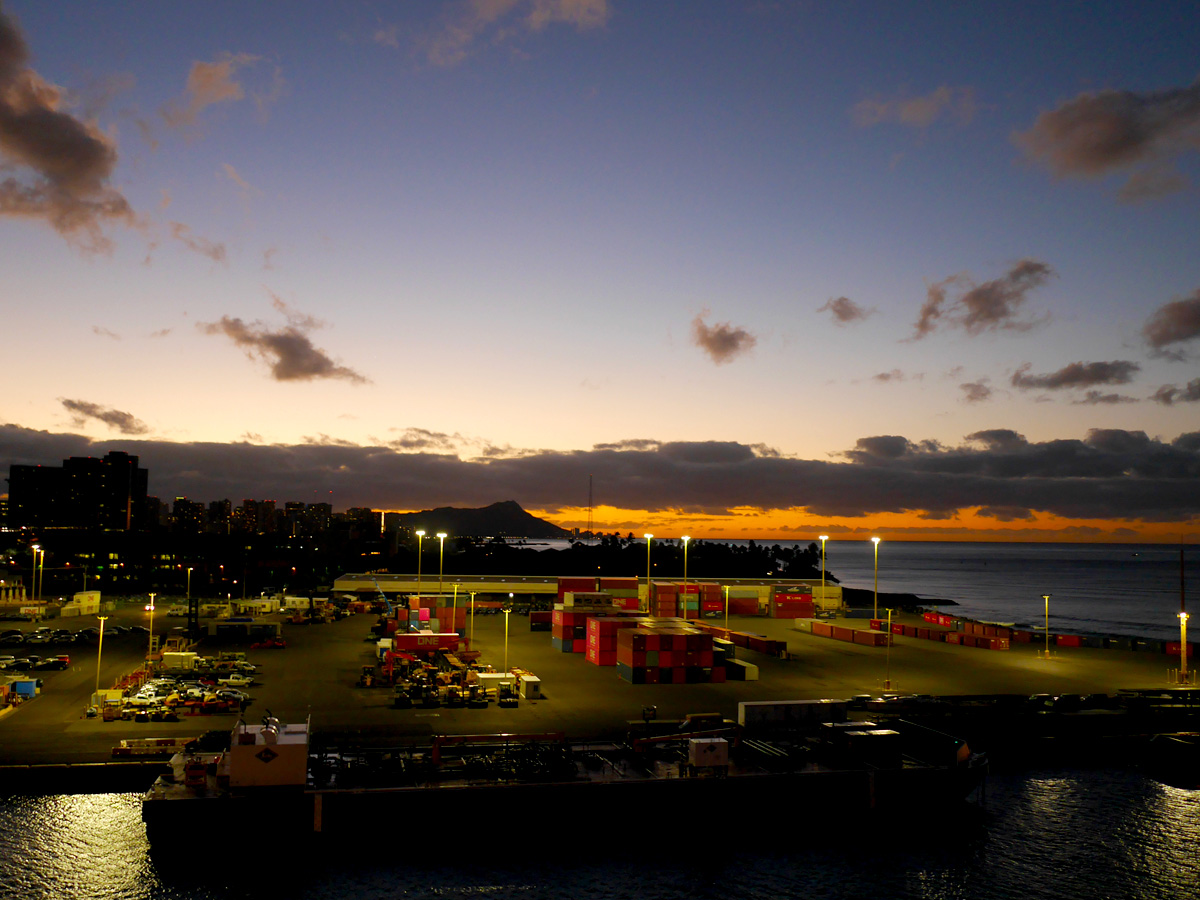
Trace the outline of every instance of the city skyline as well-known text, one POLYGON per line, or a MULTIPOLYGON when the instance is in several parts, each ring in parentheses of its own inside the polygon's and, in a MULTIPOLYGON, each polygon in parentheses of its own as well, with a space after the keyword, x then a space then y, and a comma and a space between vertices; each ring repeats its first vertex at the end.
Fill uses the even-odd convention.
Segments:
POLYGON ((849 539, 1175 540, 1200 529, 1200 219, 1197 215, 1200 15, 1193 4, 639 4, 609 0, 480 0, 458 3, 215 3, 196 8, 0 2, 0 221, 10 339, 0 422, 0 464, 37 465, 120 450, 139 457, 157 497, 263 497, 399 511, 511 501, 563 528, 720 538, 849 539))

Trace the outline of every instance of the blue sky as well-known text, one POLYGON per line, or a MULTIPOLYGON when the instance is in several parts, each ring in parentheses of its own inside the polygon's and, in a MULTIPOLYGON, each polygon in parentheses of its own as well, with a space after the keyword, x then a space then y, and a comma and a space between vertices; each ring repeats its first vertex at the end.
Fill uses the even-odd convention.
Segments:
POLYGON ((1 408, 8 461, 54 463, 60 455, 120 448, 141 454, 161 495, 256 496, 291 483, 263 483, 262 457, 284 454, 297 498, 331 483, 360 505, 405 509, 512 499, 577 525, 584 475, 596 473, 614 528, 647 520, 737 537, 748 530, 902 527, 915 537, 964 529, 1020 536, 1147 534, 1188 527, 1200 510, 1190 435, 1196 431, 1200 292, 1197 141, 1200 137, 1200 14, 1193 3, 637 3, 618 0, 478 0, 472 3, 5 3, 0 13, 11 37, 0 158, 10 189, 0 207, 11 364, 1 408), (1003 446, 1036 458, 1064 445, 1103 456, 1122 497, 1174 495, 1173 503, 1084 511, 1054 499, 1087 472, 1002 465, 1006 481, 978 489, 953 482, 965 457, 984 468, 1003 446), (833 507, 811 500, 814 479, 852 477, 885 465, 894 481, 867 489, 833 522, 833 507), (1127 434, 1146 459, 1178 454, 1182 484, 1143 481, 1136 460, 1110 460, 1109 434, 1127 434), (28 84, 66 140, 59 170, 45 146, 31 143, 28 84), (66 206, 20 206, 13 197, 69 176, 66 206), (795 466, 772 496, 759 497, 760 465, 779 459, 795 466), (941 506, 908 481, 937 471, 941 506), (88 136, 108 157, 72 157, 88 136), (304 461, 320 450, 340 454, 338 466, 304 461), (96 214, 98 200, 120 204, 119 214, 96 214), (512 481, 516 461, 532 474, 512 481))

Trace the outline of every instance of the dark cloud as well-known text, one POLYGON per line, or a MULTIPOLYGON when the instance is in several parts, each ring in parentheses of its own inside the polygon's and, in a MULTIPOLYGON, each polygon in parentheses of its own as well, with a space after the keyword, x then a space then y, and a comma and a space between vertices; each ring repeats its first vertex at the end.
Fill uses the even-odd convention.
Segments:
POLYGON ((1034 259, 1024 259, 1017 262, 1004 276, 981 284, 974 284, 967 275, 954 275, 929 286, 910 340, 918 340, 933 332, 941 323, 960 328, 973 336, 995 330, 1029 331, 1045 319, 1021 319, 1021 312, 1030 292, 1046 283, 1055 273, 1048 264, 1034 259), (960 291, 956 298, 950 299, 951 288, 960 291))
POLYGON ((388 446, 349 446, 333 439, 292 445, 185 443, 147 440, 91 441, 76 435, 40 432, 9 425, 0 427, 0 463, 53 464, 71 455, 100 455, 114 449, 136 454, 150 471, 151 494, 211 499, 253 497, 300 499, 334 491, 338 506, 415 509, 444 505, 477 506, 512 497, 531 509, 553 510, 583 504, 592 475, 598 504, 634 510, 667 511, 683 509, 724 516, 737 510, 806 508, 815 515, 854 516, 909 512, 940 518, 957 511, 985 508, 1009 516, 1026 510, 1074 518, 1099 518, 1135 521, 1185 521, 1200 516, 1200 431, 1167 442, 1124 430, 1092 430, 1086 438, 1032 442, 1005 428, 973 433, 960 447, 948 447, 895 435, 863 438, 843 461, 805 460, 765 454, 737 443, 665 443, 654 449, 553 451, 468 459, 445 453, 401 453, 388 446))
POLYGON ((958 386, 964 393, 963 401, 970 403, 985 402, 992 397, 993 391, 984 381, 963 383, 958 386))
POLYGON ((315 320, 308 317, 289 317, 289 323, 286 327, 273 331, 261 322, 245 323, 239 318, 224 316, 216 323, 197 323, 197 327, 206 334, 226 336, 245 350, 249 358, 262 360, 270 364, 272 377, 278 381, 305 381, 317 379, 342 379, 356 383, 367 383, 367 379, 353 369, 335 364, 325 352, 315 347, 304 331, 314 326, 315 320))
POLYGON ((107 328, 93 325, 92 330, 93 334, 115 340, 121 340, 121 336, 107 328))
POLYGON ((117 159, 115 144, 94 123, 86 122, 63 110, 63 92, 27 67, 30 52, 15 22, 0 9, 0 156, 16 167, 17 175, 0 179, 0 215, 44 220, 72 245, 86 252, 110 252, 112 243, 103 230, 110 224, 134 225, 134 213, 123 195, 109 184, 117 159))
POLYGON ((1072 401, 1076 405, 1111 405, 1140 402, 1138 398, 1114 393, 1104 393, 1094 390, 1088 390, 1083 398, 1072 401))
MULTIPOLYGON (((1171 158, 1197 150, 1200 140, 1200 84, 1199 80, 1188 87, 1143 93, 1112 90, 1081 94, 1040 115, 1028 131, 1014 135, 1014 140, 1028 157, 1046 165, 1057 175, 1095 177, 1141 164, 1155 168, 1171 158)), ((1170 186, 1159 179, 1159 188, 1170 186)), ((1148 173, 1144 177, 1150 181, 1154 177, 1148 173)))
POLYGON ((1022 364, 1012 376, 1011 383, 1014 387, 1024 390, 1039 389, 1048 390, 1088 388, 1100 385, 1128 384, 1141 367, 1136 362, 1119 360, 1106 362, 1073 362, 1054 372, 1041 375, 1030 375, 1031 364, 1022 364))
POLYGON ((861 321, 874 314, 876 310, 866 310, 845 296, 830 300, 816 311, 819 312, 830 312, 836 325, 845 325, 861 321))
POLYGON ((734 327, 729 323, 719 323, 710 327, 704 321, 704 317, 709 314, 707 310, 695 317, 692 323, 692 334, 693 342, 707 353, 717 366, 730 362, 738 356, 749 352, 757 343, 756 337, 740 327, 734 327))
POLYGON ((1170 406, 1177 402, 1195 402, 1200 401, 1200 377, 1190 381, 1183 388, 1179 388, 1175 385, 1164 385, 1157 390, 1151 399, 1164 405, 1170 406))
POLYGON ((1200 288, 1189 297, 1164 304, 1149 317, 1142 328, 1142 335, 1156 355, 1179 359, 1183 358, 1183 351, 1172 346, 1185 343, 1200 337, 1200 288))
POLYGON ((150 429, 146 424, 129 413, 86 401, 60 398, 61 405, 73 415, 73 422, 76 427, 82 427, 90 418, 99 421, 118 431, 122 434, 134 436, 149 433, 150 429))
POLYGON ((882 383, 901 382, 907 379, 905 375, 900 369, 894 369, 887 372, 878 373, 872 376, 872 380, 882 383))

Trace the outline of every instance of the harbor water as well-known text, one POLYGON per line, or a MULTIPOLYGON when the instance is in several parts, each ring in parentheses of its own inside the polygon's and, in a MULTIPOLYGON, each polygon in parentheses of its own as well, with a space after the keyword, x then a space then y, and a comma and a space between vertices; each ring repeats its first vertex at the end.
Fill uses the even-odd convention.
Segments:
POLYGON ((466 809, 434 820, 418 811, 396 817, 387 830, 378 822, 363 823, 361 834, 334 853, 303 854, 262 849, 271 824, 269 806, 253 821, 231 821, 225 834, 180 834, 185 861, 163 866, 149 850, 139 816, 137 794, 10 798, 0 802, 0 899, 89 898, 108 900, 176 900, 272 896, 301 900, 348 900, 352 898, 443 898, 618 900, 693 900, 697 898, 927 898, 931 900, 1073 900, 1079 898, 1194 900, 1200 880, 1200 794, 1164 786, 1131 770, 1039 770, 991 777, 982 806, 973 806, 951 823, 915 819, 834 834, 796 828, 821 811, 790 808, 783 797, 776 811, 714 810, 710 822, 672 823, 691 832, 670 854, 654 854, 651 841, 665 821, 632 823, 628 834, 588 834, 585 812, 564 809, 564 826, 578 833, 578 853, 542 852, 536 836, 521 832, 518 810, 510 822, 474 822, 466 809), (771 849, 722 851, 722 832, 732 827, 776 836, 771 849), (477 849, 499 842, 511 849, 479 862, 477 849))
MULTIPOLYGON (((911 593, 923 598, 955 601, 957 607, 946 606, 943 611, 979 620, 1043 627, 1047 605, 1042 596, 1049 593, 1049 622, 1052 632, 1132 636, 1166 640, 1179 640, 1180 578, 1180 546, 1174 545, 903 542, 881 542, 878 561, 879 592, 911 593)), ((873 590, 875 574, 875 547, 869 542, 828 542, 826 546, 826 564, 846 586, 873 590)), ((1200 550, 1185 548, 1185 583, 1200 589, 1200 550)), ((1200 595, 1195 596, 1196 611, 1200 611, 1200 595)))

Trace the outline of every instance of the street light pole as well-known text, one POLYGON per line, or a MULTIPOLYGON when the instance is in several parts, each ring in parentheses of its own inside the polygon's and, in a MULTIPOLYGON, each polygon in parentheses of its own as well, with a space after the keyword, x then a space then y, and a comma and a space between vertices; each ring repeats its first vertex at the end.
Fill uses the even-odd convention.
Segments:
POLYGON ((878 621, 878 548, 881 540, 878 536, 870 538, 874 545, 874 618, 878 621))
POLYGON ((35 544, 31 545, 32 561, 30 587, 28 594, 29 602, 36 602, 37 592, 37 578, 39 546, 35 544))
POLYGON ((891 690, 890 673, 890 650, 892 642, 891 622, 893 609, 888 607, 887 612, 888 613, 886 639, 886 660, 885 679, 884 690, 891 690))
POLYGON ((683 588, 683 597, 682 595, 683 605, 682 616, 686 621, 687 617, 687 590, 688 584, 687 569, 688 547, 690 541, 690 537, 686 535, 681 538, 683 543, 684 553, 683 578, 684 579, 683 588))
POLYGON ((645 608, 648 613, 650 608, 651 588, 651 542, 653 538, 653 534, 645 532, 644 537, 646 539, 647 553, 647 568, 646 591, 646 604, 645 608))
POLYGON ((470 595, 470 635, 469 642, 472 648, 474 647, 473 640, 474 612, 474 607, 475 597, 477 592, 471 590, 470 595))
POLYGON ((98 696, 100 689, 100 674, 101 660, 104 632, 104 623, 108 617, 105 616, 98 616, 100 624, 100 629, 98 642, 97 661, 96 688, 96 693, 98 696))
POLYGON ((423 538, 425 535, 425 530, 417 530, 415 533, 418 538, 418 560, 417 583, 417 596, 419 601, 421 593, 421 574, 422 548, 423 538))
POLYGON ((826 546, 826 542, 828 539, 828 535, 820 535, 819 538, 821 542, 821 605, 824 606, 825 600, 826 583, 825 572, 826 546))
POLYGON ((506 606, 503 611, 505 616, 505 639, 504 662, 504 671, 507 675, 509 671, 508 660, 508 646, 509 624, 509 615, 511 611, 511 606, 506 606))
POLYGON ((190 602, 190 588, 191 574, 193 570, 193 567, 187 567, 187 574, 186 589, 185 600, 190 602))
POLYGON ((156 592, 149 592, 150 603, 146 607, 150 614, 149 619, 149 633, 147 658, 148 662, 152 660, 154 641, 153 622, 155 606, 155 602, 156 592))
POLYGON ((444 543, 447 533, 443 532, 438 532, 436 536, 439 540, 439 583, 438 592, 439 598, 443 591, 443 570, 444 548, 444 543))
POLYGON ((729 623, 728 621, 729 617, 729 586, 724 584, 725 616, 725 621, 724 626, 727 632, 728 631, 729 623))
POLYGON ((1043 599, 1045 603, 1045 642, 1044 659, 1050 659, 1049 642, 1048 606, 1051 594, 1043 594, 1043 599))

